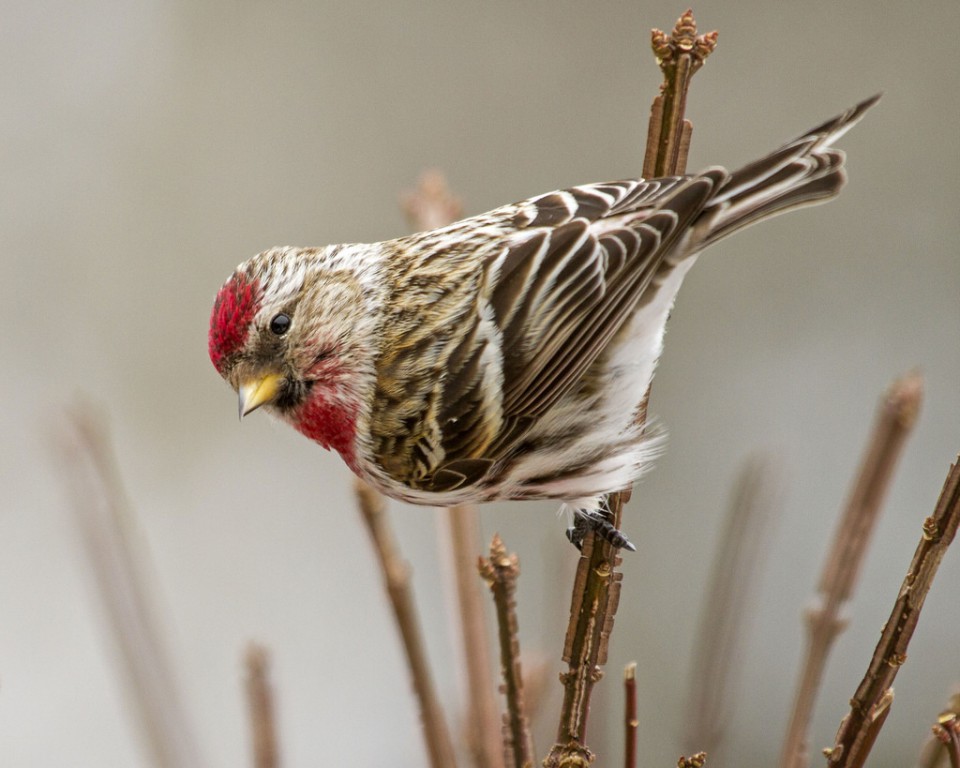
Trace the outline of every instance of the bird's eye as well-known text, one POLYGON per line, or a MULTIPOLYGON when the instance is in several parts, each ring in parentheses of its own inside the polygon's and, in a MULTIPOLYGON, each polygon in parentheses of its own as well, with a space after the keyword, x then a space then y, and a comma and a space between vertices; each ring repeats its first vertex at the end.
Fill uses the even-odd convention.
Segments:
POLYGON ((288 331, 291 324, 291 318, 286 314, 280 313, 273 317, 270 323, 270 331, 275 335, 280 336, 284 334, 288 331))

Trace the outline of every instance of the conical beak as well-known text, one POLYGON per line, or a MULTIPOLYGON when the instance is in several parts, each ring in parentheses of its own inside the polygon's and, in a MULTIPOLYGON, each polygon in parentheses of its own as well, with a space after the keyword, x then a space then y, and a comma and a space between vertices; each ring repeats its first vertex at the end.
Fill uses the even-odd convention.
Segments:
POLYGON ((269 374, 261 378, 241 383, 238 390, 239 394, 239 414, 241 418, 277 397, 284 378, 278 374, 269 374))

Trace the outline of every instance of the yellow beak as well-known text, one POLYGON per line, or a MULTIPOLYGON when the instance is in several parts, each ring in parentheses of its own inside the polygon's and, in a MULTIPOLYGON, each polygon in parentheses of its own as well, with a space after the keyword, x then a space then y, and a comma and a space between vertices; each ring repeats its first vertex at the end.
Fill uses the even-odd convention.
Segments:
POLYGON ((239 394, 239 414, 241 418, 276 398, 284 380, 283 376, 276 374, 269 374, 261 378, 241 383, 238 390, 239 394))

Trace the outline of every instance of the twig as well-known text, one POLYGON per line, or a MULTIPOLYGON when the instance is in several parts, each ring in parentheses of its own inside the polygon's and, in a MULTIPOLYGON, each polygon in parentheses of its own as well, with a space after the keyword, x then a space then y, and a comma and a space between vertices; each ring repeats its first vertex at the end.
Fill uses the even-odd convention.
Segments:
MULTIPOLYGON (((942 739, 938 728, 946 722, 953 728, 960 727, 960 688, 951 695, 946 709, 939 714, 937 723, 931 729, 931 734, 921 750, 920 754, 914 768, 940 768, 945 762, 947 745, 942 739)), ((956 757, 960 761, 960 753, 956 757)))
POLYGON ((696 638, 686 742, 703 748, 716 760, 729 716, 734 709, 729 686, 739 670, 737 649, 747 628, 747 609, 758 583, 757 574, 761 571, 774 515, 780 495, 780 484, 770 458, 756 455, 744 464, 737 479, 716 557, 708 583, 709 589, 696 638))
POLYGON ((420 707, 421 718, 430 764, 434 768, 451 768, 456 765, 454 750, 444 716, 431 678, 421 631, 410 586, 409 568, 399 555, 386 516, 386 503, 381 495, 358 479, 354 486, 362 516, 371 535, 382 571, 388 596, 397 622, 412 678, 413 685, 420 707))
MULTIPOLYGON (((594 536, 592 530, 585 538, 574 582, 570 620, 566 636, 563 658, 569 669, 560 676, 564 694, 556 742, 543 763, 544 768, 570 768, 589 764, 595 758, 585 741, 590 698, 593 686, 602 676, 601 666, 606 663, 608 640, 619 599, 621 574, 615 570, 621 561, 615 548, 605 541, 594 536)), ((622 508, 621 494, 614 494, 610 499, 613 525, 619 527, 622 508)))
POLYGON ((846 620, 842 615, 843 608, 852 596, 868 544, 902 449, 916 419, 922 399, 922 379, 917 373, 911 373, 891 385, 881 404, 860 470, 837 531, 819 583, 819 604, 806 612, 808 638, 806 656, 799 676, 793 708, 781 755, 781 765, 785 768, 804 768, 808 763, 808 729, 816 696, 832 643, 846 627, 846 620))
POLYGON ((246 690, 251 727, 253 752, 253 768, 279 768, 280 763, 276 733, 273 694, 269 679, 269 653, 264 647, 251 643, 245 655, 244 661, 246 672, 246 690))
MULTIPOLYGON (((588 532, 585 538, 574 585, 563 659, 568 665, 568 671, 561 675, 564 693, 557 739, 544 762, 545 768, 590 764, 594 755, 585 743, 587 719, 593 685, 603 676, 600 668, 606 661, 608 639, 612 629, 619 598, 621 574, 615 571, 621 560, 613 547, 588 532)), ((688 10, 678 21, 671 37, 655 29, 652 34, 653 49, 664 74, 664 82, 652 108, 644 164, 644 176, 654 176, 683 172, 686 156, 685 148, 689 141, 689 124, 684 128, 683 116, 690 79, 716 45, 716 32, 697 37, 695 20, 688 10)), ((629 489, 608 496, 607 501, 613 524, 619 528, 622 510, 630 495, 629 489)), ((649 390, 633 416, 639 424, 645 423, 649 390)))
POLYGON ((85 550, 108 618, 108 625, 122 661, 120 666, 132 698, 133 710, 146 743, 150 763, 157 768, 197 768, 206 764, 200 754, 191 722, 183 707, 168 649, 164 643, 161 622, 157 615, 156 591, 150 579, 148 551, 133 529, 136 523, 134 512, 123 487, 104 418, 88 405, 79 405, 66 413, 67 426, 58 444, 63 461, 65 479, 85 550))
POLYGON ((416 231, 424 231, 444 226, 451 223, 463 215, 463 206, 461 201, 450 189, 443 173, 435 168, 422 173, 415 189, 404 193, 401 200, 401 206, 412 228, 416 231))
POLYGON ((515 592, 519 569, 518 557, 514 554, 508 554, 499 534, 495 534, 491 543, 489 559, 479 558, 479 570, 492 592, 496 610, 501 656, 501 666, 508 712, 504 718, 504 741, 505 762, 515 768, 532 768, 534 764, 534 752, 527 719, 524 709, 524 695, 520 661, 515 592))
POLYGON ((949 711, 941 714, 937 723, 931 729, 935 739, 940 742, 949 758, 951 768, 960 768, 960 717, 957 712, 949 711))
POLYGON ((637 746, 638 714, 636 676, 637 662, 631 662, 625 667, 624 676, 625 715, 624 723, 625 731, 624 768, 637 768, 637 746))
POLYGON ((458 505, 448 510, 454 569, 460 612, 460 622, 468 686, 467 717, 467 738, 468 746, 477 768, 500 768, 504 765, 498 713, 492 685, 491 655, 483 609, 475 568, 477 553, 480 549, 476 508, 472 506, 458 505))
POLYGON ((652 48, 664 77, 661 93, 654 101, 651 112, 643 169, 643 177, 652 178, 684 173, 693 125, 683 118, 690 79, 716 47, 718 38, 717 31, 698 36, 692 11, 688 9, 677 22, 671 36, 658 29, 652 29, 652 48))
POLYGON ((918 621, 923 604, 939 565, 960 524, 960 455, 948 474, 934 513, 923 522, 923 533, 889 619, 884 627, 867 671, 851 701, 851 709, 841 723, 833 747, 824 751, 831 768, 858 768, 864 764, 892 697, 891 686, 901 665, 906 661, 908 644, 918 621))

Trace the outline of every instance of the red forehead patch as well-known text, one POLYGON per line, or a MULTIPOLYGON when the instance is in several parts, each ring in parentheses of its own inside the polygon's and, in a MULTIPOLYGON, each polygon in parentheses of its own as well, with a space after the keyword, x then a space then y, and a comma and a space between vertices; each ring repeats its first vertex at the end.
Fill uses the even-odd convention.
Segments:
POLYGON ((242 348, 247 338, 249 326, 256 313, 259 293, 257 281, 249 278, 243 272, 236 272, 221 288, 216 298, 211 315, 208 339, 208 350, 210 359, 219 372, 226 358, 242 348))

